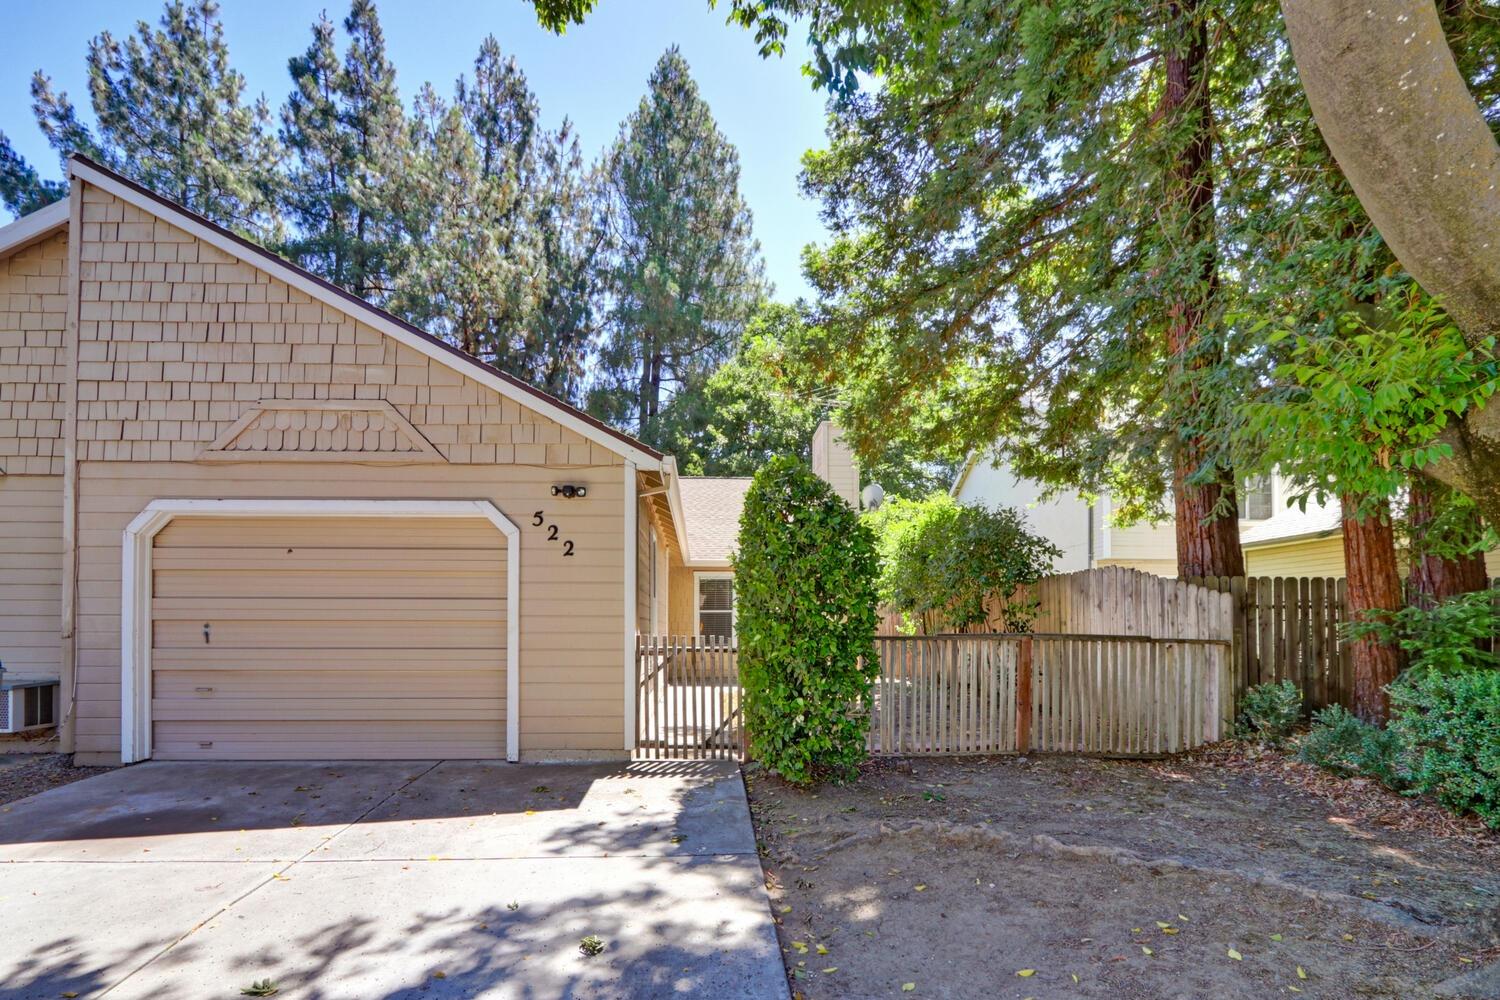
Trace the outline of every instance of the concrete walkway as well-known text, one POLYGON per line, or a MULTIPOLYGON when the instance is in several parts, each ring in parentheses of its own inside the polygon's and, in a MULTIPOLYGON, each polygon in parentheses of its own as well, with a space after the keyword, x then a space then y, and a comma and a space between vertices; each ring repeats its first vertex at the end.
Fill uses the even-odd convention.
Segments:
POLYGON ((236 997, 254 981, 271 978, 284 998, 608 997, 786 998, 788 993, 740 777, 732 763, 660 762, 629 765, 515 765, 469 762, 387 763, 151 763, 125 768, 13 803, 0 813, 0 998, 49 998, 63 996, 189 1000, 236 997), (578 943, 592 934, 604 941, 603 953, 585 958, 578 943))

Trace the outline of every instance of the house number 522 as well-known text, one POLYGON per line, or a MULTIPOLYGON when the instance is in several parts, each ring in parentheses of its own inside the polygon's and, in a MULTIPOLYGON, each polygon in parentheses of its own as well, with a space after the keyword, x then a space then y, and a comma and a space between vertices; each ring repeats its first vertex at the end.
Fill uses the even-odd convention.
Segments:
POLYGON ((547 541, 561 541, 563 545, 563 555, 568 558, 575 554, 575 546, 573 540, 559 539, 559 527, 555 523, 547 524, 544 511, 538 510, 533 513, 533 525, 539 527, 546 525, 547 529, 547 541))

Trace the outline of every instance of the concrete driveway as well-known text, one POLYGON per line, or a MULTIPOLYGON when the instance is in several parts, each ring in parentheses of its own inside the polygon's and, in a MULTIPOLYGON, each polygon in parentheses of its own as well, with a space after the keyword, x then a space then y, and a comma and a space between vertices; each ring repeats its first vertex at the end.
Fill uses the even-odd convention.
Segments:
POLYGON ((471 762, 328 763, 148 763, 118 770, 12 803, 0 816, 0 998, 94 997, 194 1000, 236 997, 254 981, 271 978, 285 998, 630 997, 786 998, 787 988, 739 773, 731 764, 658 762, 628 765, 514 765, 471 762), (605 951, 592 958, 580 955, 580 938, 602 938, 605 951))

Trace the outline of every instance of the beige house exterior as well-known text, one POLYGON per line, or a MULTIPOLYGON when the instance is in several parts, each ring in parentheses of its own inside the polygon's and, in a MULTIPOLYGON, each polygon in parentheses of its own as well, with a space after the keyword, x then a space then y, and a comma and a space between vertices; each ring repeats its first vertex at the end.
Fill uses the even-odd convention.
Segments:
POLYGON ((698 558, 687 539, 691 526, 673 459, 494 369, 98 165, 75 157, 69 198, 0 230, 0 660, 8 674, 61 680, 61 744, 84 764, 159 759, 479 758, 568 759, 625 757, 633 746, 635 635, 672 624, 680 573, 727 566, 727 557, 698 558))
MULTIPOLYGON (((1172 522, 1114 525, 1110 499, 1106 494, 1091 503, 1077 496, 1047 496, 1042 485, 1018 475, 1005 464, 973 456, 961 471, 950 491, 962 503, 1017 507, 1025 513, 1033 529, 1056 544, 1063 553, 1054 566, 1056 573, 1108 566, 1119 566, 1168 577, 1177 576, 1175 529, 1172 522)), ((1289 501, 1294 488, 1279 474, 1255 484, 1255 496, 1247 502, 1239 526, 1248 577, 1341 577, 1346 575, 1340 512, 1336 504, 1321 504, 1309 500, 1305 508, 1289 501)), ((1499 551, 1487 554, 1490 576, 1500 575, 1499 551)))

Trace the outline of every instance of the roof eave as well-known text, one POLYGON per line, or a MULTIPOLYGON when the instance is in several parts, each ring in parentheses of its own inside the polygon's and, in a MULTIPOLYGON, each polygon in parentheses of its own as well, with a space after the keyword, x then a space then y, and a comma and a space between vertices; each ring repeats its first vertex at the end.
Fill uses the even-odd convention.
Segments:
POLYGON ((0 258, 5 258, 51 236, 55 232, 65 228, 69 222, 70 210, 68 198, 64 198, 28 214, 5 226, 0 228, 0 258))

